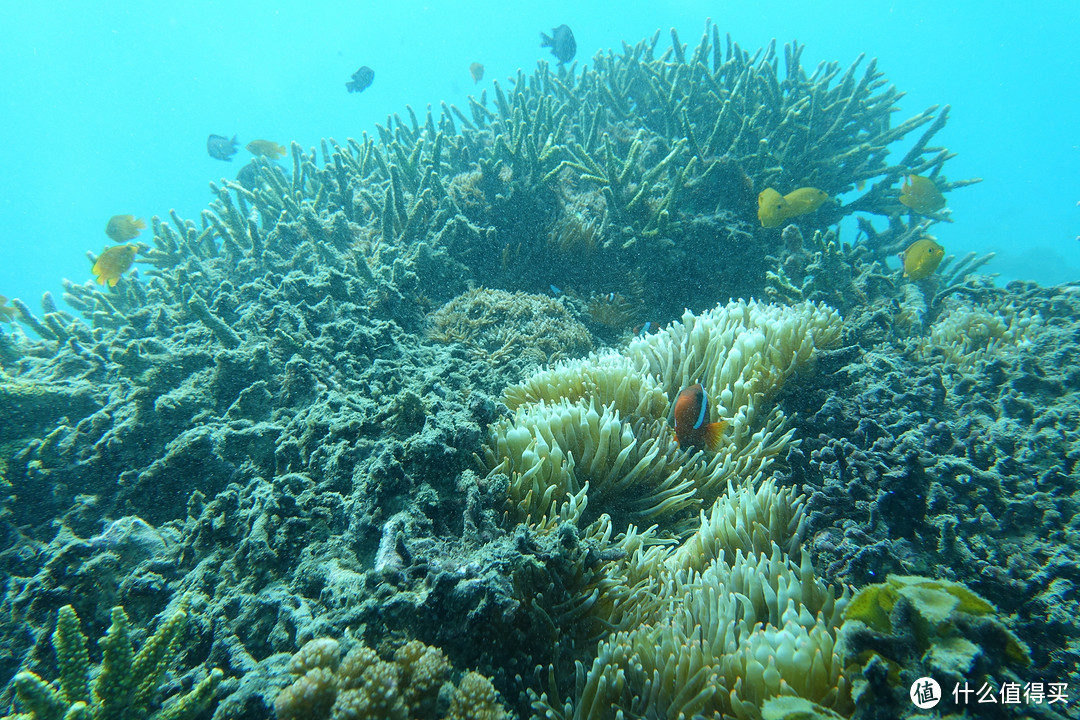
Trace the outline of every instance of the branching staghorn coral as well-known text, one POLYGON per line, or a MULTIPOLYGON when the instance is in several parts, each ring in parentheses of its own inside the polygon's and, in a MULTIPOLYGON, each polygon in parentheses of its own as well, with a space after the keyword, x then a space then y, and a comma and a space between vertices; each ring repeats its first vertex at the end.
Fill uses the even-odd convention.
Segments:
POLYGON ((19 314, 43 339, 87 343, 91 328, 123 330, 131 336, 168 338, 189 324, 205 326, 207 342, 231 345, 245 336, 217 306, 223 272, 237 286, 330 266, 357 280, 368 302, 405 324, 422 322, 419 306, 436 307, 467 289, 469 276, 501 289, 544 293, 552 283, 585 297, 635 289, 635 314, 649 308, 655 321, 677 316, 683 307, 709 307, 719 299, 762 294, 766 268, 760 259, 775 251, 776 232, 759 226, 755 216, 755 192, 765 187, 815 186, 834 197, 868 180, 876 183, 855 202, 797 218, 804 231, 820 230, 853 211, 892 217, 889 231, 866 238, 875 259, 882 259, 915 223, 902 217, 897 182, 904 173, 927 173, 946 192, 966 181, 947 182, 942 171, 951 153, 929 143, 945 124, 946 113, 929 110, 891 127, 900 92, 885 81, 874 62, 823 63, 811 72, 802 66, 803 45, 770 46, 751 55, 709 22, 697 46, 687 47, 673 31, 669 49, 660 49, 661 35, 596 56, 593 65, 572 73, 541 63, 532 74, 521 73, 472 99, 464 109, 449 105, 391 115, 373 134, 305 149, 294 142, 281 166, 262 157, 248 164, 238 178, 211 184, 212 202, 195 222, 176 215, 153 219, 151 243, 136 261, 148 269, 108 291, 68 282, 64 298, 83 318, 47 309, 45 320, 19 314), (886 162, 890 146, 920 128, 925 132, 898 163, 886 162))
MULTIPOLYGON (((399 282, 411 273, 421 274, 432 253, 499 288, 537 292, 566 281, 581 297, 621 290, 640 282, 643 305, 673 316, 681 307, 713 304, 717 293, 698 297, 696 287, 727 287, 720 297, 759 292, 764 268, 743 276, 713 258, 717 242, 748 261, 768 254, 776 235, 757 226, 754 188, 816 186, 833 197, 867 180, 878 182, 857 201, 798 219, 805 229, 822 230, 843 215, 858 211, 890 215, 903 235, 896 185, 904 172, 932 173, 944 191, 963 183, 944 183, 939 174, 950 153, 927 144, 946 119, 930 110, 890 128, 899 92, 884 80, 874 63, 822 64, 811 73, 801 66, 802 46, 771 47, 751 55, 709 23, 697 47, 687 49, 673 32, 671 48, 659 51, 660 36, 596 56, 594 66, 569 75, 541 63, 533 74, 522 73, 471 100, 467 109, 450 106, 390 116, 376 134, 307 150, 292 144, 290 170, 261 158, 247 165, 242 180, 212 184, 213 202, 196 223, 175 216, 154 220, 152 246, 138 261, 151 266, 149 301, 166 298, 183 306, 194 292, 213 310, 216 289, 211 270, 228 265, 243 280, 327 261, 360 278, 367 289, 386 295, 390 284, 408 299, 419 285, 399 282), (886 163, 889 145, 928 123, 925 133, 899 164, 886 163), (688 280, 672 289, 672 272, 688 280)), ((111 313, 93 298, 77 309, 105 324, 111 313)), ((448 287, 449 294, 429 298, 438 305, 465 288, 448 287)), ((139 305, 123 300, 119 307, 125 315, 139 305)), ((204 321, 183 309, 172 317, 204 321)))
POLYGON ((776 269, 767 271, 765 294, 774 301, 791 303, 804 301, 823 302, 844 312, 869 304, 883 297, 887 297, 895 291, 895 280, 886 267, 870 258, 870 250, 862 243, 851 245, 840 242, 835 231, 817 231, 807 240, 796 225, 789 225, 782 231, 783 251, 777 256, 770 256, 776 269))
POLYGON ((222 670, 214 669, 185 694, 171 699, 155 711, 159 686, 181 646, 181 639, 187 616, 183 609, 178 610, 163 622, 137 653, 132 646, 126 615, 121 607, 112 608, 112 626, 98 644, 104 657, 91 685, 91 667, 85 637, 79 626, 79 620, 73 608, 69 604, 59 609, 55 631, 52 637, 60 677, 57 683, 48 683, 32 672, 24 671, 15 676, 14 685, 17 696, 28 712, 9 716, 9 720, 116 720, 147 718, 154 720, 177 720, 196 717, 212 702, 215 689, 223 676, 222 670))

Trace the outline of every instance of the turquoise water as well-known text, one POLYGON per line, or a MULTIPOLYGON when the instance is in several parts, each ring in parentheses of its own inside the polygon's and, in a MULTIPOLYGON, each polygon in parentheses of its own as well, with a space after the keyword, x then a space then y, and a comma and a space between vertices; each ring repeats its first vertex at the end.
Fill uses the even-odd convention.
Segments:
MULTIPOLYGON (((90 278, 87 251, 98 253, 110 243, 103 228, 113 214, 197 216, 210 199, 206 183, 233 176, 250 155, 242 147, 256 137, 311 147, 324 137, 358 137, 410 103, 417 111, 441 101, 464 105, 467 97, 551 57, 539 44, 539 32, 567 22, 576 33, 579 64, 589 64, 593 55, 654 34, 675 27, 684 43, 696 44, 707 16, 747 49, 794 39, 806 44, 804 67, 832 60, 846 65, 865 52, 906 95, 895 118, 904 119, 934 104, 951 104, 950 123, 937 138, 959 156, 948 164, 949 178, 982 177, 984 182, 948 197, 955 223, 933 229, 949 253, 997 252, 989 268, 1004 280, 1022 278, 1049 284, 1080 280, 1080 135, 1075 124, 1080 101, 1080 69, 1073 44, 1080 11, 1077 2, 1041 2, 1038 12, 1005 2, 898 2, 737 3, 723 2, 372 3, 315 1, 302 3, 243 2, 10 4, 5 8, 0 55, 6 85, 0 122, 6 148, 0 199, 4 261, 0 266, 0 294, 25 298, 33 308, 44 290, 59 294, 61 277, 81 283, 90 278), (238 137, 241 149, 230 164, 215 160, 204 149, 209 133, 238 137), (348 94, 343 85, 361 64, 376 71, 374 85, 361 94, 348 94), (468 74, 470 62, 483 62, 487 75, 477 86, 468 74)), ((855 238, 850 226, 841 237, 855 238)))

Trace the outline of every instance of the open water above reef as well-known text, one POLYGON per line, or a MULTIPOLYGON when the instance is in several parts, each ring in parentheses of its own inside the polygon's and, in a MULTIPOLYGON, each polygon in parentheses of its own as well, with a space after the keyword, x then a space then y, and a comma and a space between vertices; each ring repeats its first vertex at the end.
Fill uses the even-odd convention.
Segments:
POLYGON ((10 148, 0 194, 5 256, 0 268, 0 294, 33 302, 65 277, 80 283, 90 278, 85 253, 105 247, 104 226, 111 215, 128 212, 144 218, 175 208, 184 217, 196 217, 206 204, 206 183, 237 171, 204 153, 207 134, 239 135, 243 145, 256 137, 311 147, 324 137, 357 137, 409 103, 419 111, 442 100, 464 106, 466 96, 532 67, 547 51, 539 47, 539 33, 565 22, 577 33, 579 64, 589 64, 594 54, 674 26, 685 39, 696 39, 707 16, 749 49, 796 39, 807 45, 807 67, 824 60, 848 63, 864 52, 907 94, 899 106, 908 115, 934 104, 952 104, 954 119, 942 141, 958 153, 957 175, 985 177, 986 183, 952 201, 958 223, 938 230, 951 252, 999 253, 990 269, 1003 277, 1053 284, 1080 277, 1078 145, 1072 128, 1080 82, 1071 30, 1080 20, 1080 8, 1068 0, 1043 3, 1035 13, 1007 3, 910 1, 901 3, 855 3, 839 0, 774 8, 729 0, 648 4, 554 2, 511 5, 496 2, 345 4, 330 0, 282 4, 242 1, 226 4, 203 2, 132 6, 120 3, 19 5, 5 9, 0 65, 12 69, 0 124, 10 148), (343 85, 361 64, 377 69, 377 81, 362 94, 348 94, 343 85), (468 69, 473 61, 485 64, 485 80, 474 85, 468 69))

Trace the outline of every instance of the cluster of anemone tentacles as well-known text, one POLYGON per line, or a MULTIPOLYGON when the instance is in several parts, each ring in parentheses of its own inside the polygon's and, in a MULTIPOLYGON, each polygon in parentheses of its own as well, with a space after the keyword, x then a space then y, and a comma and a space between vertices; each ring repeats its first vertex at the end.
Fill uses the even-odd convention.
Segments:
POLYGON ((819 580, 799 544, 805 523, 804 498, 793 488, 780 487, 766 473, 772 461, 794 441, 783 414, 769 403, 786 379, 839 339, 842 318, 828 306, 805 303, 794 307, 736 301, 697 316, 689 312, 665 330, 636 339, 623 351, 559 364, 505 390, 504 399, 514 416, 492 426, 483 460, 492 474, 510 478, 505 522, 527 524, 540 533, 571 523, 590 541, 609 550, 603 571, 588 576, 565 615, 604 628, 583 660, 577 661, 574 688, 558 688, 556 667, 532 694, 535 712, 551 718, 662 716, 759 718, 762 705, 769 698, 791 694, 828 708, 847 709, 850 699, 835 642, 847 591, 838 593, 819 580), (680 448, 671 431, 672 398, 692 382, 701 382, 714 402, 708 421, 728 420, 716 452, 680 448))

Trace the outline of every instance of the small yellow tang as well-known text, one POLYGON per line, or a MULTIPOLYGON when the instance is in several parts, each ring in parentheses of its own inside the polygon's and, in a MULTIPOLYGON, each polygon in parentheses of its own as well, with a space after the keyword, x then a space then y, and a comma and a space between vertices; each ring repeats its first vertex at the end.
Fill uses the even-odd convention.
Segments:
POLYGON ((105 249, 93 266, 91 271, 98 283, 102 285, 108 284, 111 288, 116 285, 123 274, 131 268, 138 250, 138 244, 126 244, 105 249))
POLYGON ((926 236, 914 242, 898 255, 903 265, 903 275, 913 280, 921 280, 931 275, 938 267, 944 256, 944 248, 932 236, 926 236))
POLYGON ((775 228, 782 224, 789 216, 787 212, 787 202, 781 194, 769 186, 759 193, 758 202, 758 218, 764 228, 775 228))
POLYGON ((784 196, 788 208, 788 218, 816 211, 830 196, 820 189, 810 187, 801 187, 784 196))
POLYGON ((924 214, 929 214, 941 209, 946 206, 946 200, 933 181, 929 178, 917 175, 909 175, 901 187, 899 202, 917 213, 924 214))
POLYGON ((257 139, 250 142, 246 145, 246 149, 254 155, 267 157, 271 159, 277 159, 285 155, 288 149, 283 146, 268 140, 257 139))
POLYGON ((794 217, 816 211, 829 198, 828 194, 819 189, 811 187, 801 187, 782 197, 775 189, 768 187, 759 194, 758 217, 763 227, 768 228, 778 227, 786 221, 794 217))
POLYGON ((115 215, 111 217, 107 224, 105 231, 108 237, 117 242, 125 242, 135 238, 139 235, 141 231, 147 227, 145 221, 141 219, 137 219, 131 214, 124 215, 115 215))

